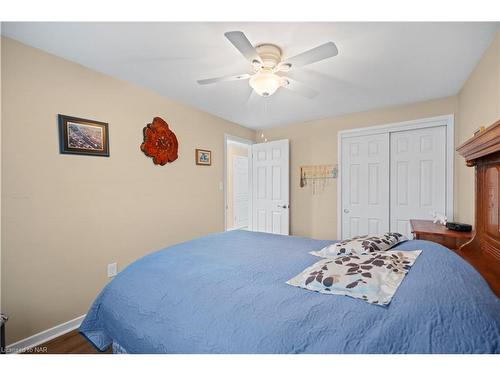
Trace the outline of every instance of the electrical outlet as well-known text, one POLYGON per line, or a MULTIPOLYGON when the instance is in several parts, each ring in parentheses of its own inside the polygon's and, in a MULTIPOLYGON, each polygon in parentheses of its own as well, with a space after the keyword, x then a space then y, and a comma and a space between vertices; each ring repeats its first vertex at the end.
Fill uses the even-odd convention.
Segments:
POLYGON ((108 278, 111 278, 117 275, 117 264, 116 262, 107 265, 107 274, 108 278))

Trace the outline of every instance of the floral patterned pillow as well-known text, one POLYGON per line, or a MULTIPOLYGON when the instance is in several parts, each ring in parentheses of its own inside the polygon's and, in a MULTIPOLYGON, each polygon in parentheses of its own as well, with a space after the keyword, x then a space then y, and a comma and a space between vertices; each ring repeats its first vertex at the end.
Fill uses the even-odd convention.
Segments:
POLYGON ((414 251, 389 251, 360 255, 342 256, 334 259, 330 258, 323 259, 306 269, 286 283, 290 285, 325 294, 343 295, 361 299, 372 304, 383 305, 388 305, 403 279, 420 254, 422 250, 414 251))
POLYGON ((384 234, 371 236, 367 235, 355 237, 351 239, 341 241, 330 245, 318 251, 313 251, 309 253, 319 257, 332 257, 357 254, 359 255, 388 250, 393 247, 398 243, 406 241, 406 237, 399 233, 392 232, 388 232, 384 234))

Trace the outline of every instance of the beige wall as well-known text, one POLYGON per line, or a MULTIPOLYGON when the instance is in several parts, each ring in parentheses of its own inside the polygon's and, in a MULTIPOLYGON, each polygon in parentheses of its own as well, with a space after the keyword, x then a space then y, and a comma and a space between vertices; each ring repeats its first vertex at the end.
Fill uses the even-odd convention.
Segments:
MULTIPOLYGON (((459 107, 456 136, 456 142, 457 146, 472 136, 473 132, 481 126, 488 126, 500 119, 500 32, 498 32, 494 40, 481 59, 460 91, 458 97, 458 103, 459 107)), ((462 157, 456 154, 455 181, 459 199, 457 203, 457 220, 472 222, 474 215, 474 199, 474 169, 466 167, 462 157)))
POLYGON ((253 140, 254 132, 211 115, 185 106, 130 84, 104 75, 8 39, 2 39, 2 122, 3 126, 2 213, 2 307, 10 316, 7 339, 10 343, 84 314, 99 291, 107 283, 106 265, 117 260, 119 271, 129 263, 145 254, 175 243, 224 229, 223 194, 218 185, 223 181, 224 132, 253 140), (57 123, 57 113, 109 122, 111 158, 59 155, 57 123), (139 150, 143 126, 159 115, 167 121, 179 139, 179 160, 162 167, 156 165, 139 150), (194 148, 212 149, 212 167, 195 166, 194 148))
MULTIPOLYGON (((290 215, 291 233, 295 235, 307 236, 320 239, 337 239, 337 179, 329 184, 321 194, 312 195, 310 188, 299 188, 300 166, 315 164, 337 164, 337 133, 341 130, 370 126, 448 114, 456 113, 458 101, 456 97, 442 99, 435 100, 398 107, 371 111, 297 124, 281 128, 267 129, 263 131, 266 137, 270 140, 286 138, 290 139, 290 215)), ((260 137, 256 137, 256 141, 260 141, 260 137)))
POLYGON ((227 187, 227 200, 226 205, 227 209, 226 224, 227 229, 233 228, 234 224, 234 213, 233 184, 233 160, 234 156, 244 156, 248 157, 249 153, 248 148, 239 146, 235 144, 229 143, 227 146, 227 165, 226 169, 227 187))

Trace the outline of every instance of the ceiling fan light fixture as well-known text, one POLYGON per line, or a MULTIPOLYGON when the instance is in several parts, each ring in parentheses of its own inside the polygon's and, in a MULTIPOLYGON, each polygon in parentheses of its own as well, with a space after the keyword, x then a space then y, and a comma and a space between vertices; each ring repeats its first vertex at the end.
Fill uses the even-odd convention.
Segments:
POLYGON ((252 76, 249 81, 249 84, 254 90, 258 95, 266 97, 273 95, 280 86, 282 86, 282 79, 277 75, 273 73, 267 72, 259 72, 252 76))
POLYGON ((276 75, 276 73, 282 73, 336 56, 338 52, 336 45, 331 41, 323 44, 294 56, 283 59, 281 47, 269 43, 261 44, 254 47, 242 31, 230 31, 223 34, 229 41, 241 54, 246 60, 252 64, 252 72, 249 74, 242 74, 234 76, 226 76, 197 80, 198 84, 205 85, 221 82, 249 79, 249 85, 259 96, 266 97, 273 95, 279 87, 283 87, 298 94, 310 99, 314 98, 319 93, 294 79, 276 75))

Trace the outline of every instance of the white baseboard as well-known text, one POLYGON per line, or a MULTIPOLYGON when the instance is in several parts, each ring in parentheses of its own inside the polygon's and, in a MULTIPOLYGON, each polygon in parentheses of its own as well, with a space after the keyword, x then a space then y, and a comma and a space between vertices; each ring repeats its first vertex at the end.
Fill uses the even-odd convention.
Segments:
POLYGON ((23 352, 53 339, 78 328, 81 324, 86 315, 83 315, 76 318, 43 331, 24 339, 18 341, 6 347, 6 352, 13 354, 23 352))

